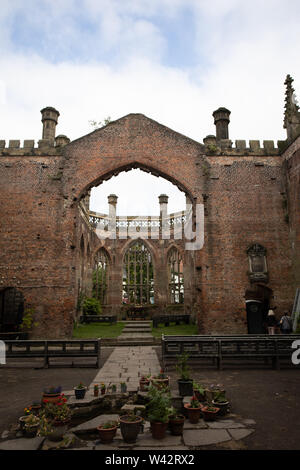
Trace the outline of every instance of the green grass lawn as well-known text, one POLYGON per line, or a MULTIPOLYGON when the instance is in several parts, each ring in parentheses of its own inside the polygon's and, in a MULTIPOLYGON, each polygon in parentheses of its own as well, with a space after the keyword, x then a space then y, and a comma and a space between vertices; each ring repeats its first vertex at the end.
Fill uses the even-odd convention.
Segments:
POLYGON ((118 322, 114 324, 105 323, 77 324, 73 331, 73 339, 82 339, 105 338, 114 338, 118 337, 121 333, 125 325, 125 322, 118 322))
POLYGON ((152 333, 154 337, 161 337, 162 334, 169 335, 197 335, 198 333, 197 325, 189 324, 182 324, 178 325, 174 324, 169 325, 171 326, 166 326, 162 325, 157 328, 152 328, 152 333))

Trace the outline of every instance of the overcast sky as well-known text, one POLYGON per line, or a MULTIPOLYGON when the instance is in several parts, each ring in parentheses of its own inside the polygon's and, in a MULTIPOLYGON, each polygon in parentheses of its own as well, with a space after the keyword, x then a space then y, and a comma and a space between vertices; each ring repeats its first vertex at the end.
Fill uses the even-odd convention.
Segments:
MULTIPOLYGON (((73 140, 91 131, 89 120, 101 121, 109 115, 114 120, 133 112, 142 113, 173 129, 201 142, 206 135, 215 133, 212 112, 221 105, 231 109, 230 139, 282 140, 287 136, 283 128, 284 82, 286 74, 291 74, 295 80, 294 85, 300 96, 300 66, 299 55, 300 33, 300 0, 253 0, 249 2, 240 0, 0 0, 0 139, 40 139, 42 131, 40 108, 53 105, 60 113, 57 134, 65 134, 73 140)), ((105 186, 119 180, 115 178, 100 186, 94 209, 103 212, 107 211, 106 197, 111 191, 119 195, 119 211, 145 214, 154 198, 153 213, 157 213, 157 194, 167 192, 170 196, 170 211, 184 208, 184 197, 178 198, 171 186, 163 187, 148 175, 140 181, 143 191, 138 197, 139 207, 133 207, 133 195, 137 185, 135 176, 139 171, 128 172, 125 182, 114 183, 114 190, 105 186)))

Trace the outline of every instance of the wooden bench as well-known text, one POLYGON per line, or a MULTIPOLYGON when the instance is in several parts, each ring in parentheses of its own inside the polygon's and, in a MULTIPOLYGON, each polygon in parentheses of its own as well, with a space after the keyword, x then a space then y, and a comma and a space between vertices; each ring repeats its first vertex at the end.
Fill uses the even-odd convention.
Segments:
POLYGON ((159 323, 163 323, 165 326, 169 326, 171 322, 175 322, 177 326, 178 325, 179 325, 181 321, 182 323, 189 324, 190 320, 190 315, 188 314, 167 314, 162 315, 155 315, 153 318, 153 327, 156 328, 158 327, 159 323))
POLYGON ((178 356, 185 352, 189 354, 189 360, 193 360, 212 359, 214 365, 216 362, 218 369, 222 369, 224 361, 231 359, 263 359, 266 363, 270 358, 274 368, 280 369, 280 359, 290 359, 290 365, 293 351, 292 346, 293 341, 300 339, 300 335, 242 335, 220 336, 197 335, 189 336, 173 336, 162 335, 162 355, 163 367, 166 368, 168 363, 172 363, 178 356))
POLYGON ((93 340, 18 340, 14 341, 14 340, 5 341, 6 353, 6 358, 44 358, 44 367, 50 367, 49 358, 87 358, 96 357, 96 362, 95 367, 99 369, 100 361, 100 346, 101 340, 100 338, 93 340))
POLYGON ((117 316, 115 315, 100 315, 102 316, 96 315, 84 315, 80 316, 80 323, 88 323, 86 324, 93 323, 108 323, 112 324, 117 322, 117 316))

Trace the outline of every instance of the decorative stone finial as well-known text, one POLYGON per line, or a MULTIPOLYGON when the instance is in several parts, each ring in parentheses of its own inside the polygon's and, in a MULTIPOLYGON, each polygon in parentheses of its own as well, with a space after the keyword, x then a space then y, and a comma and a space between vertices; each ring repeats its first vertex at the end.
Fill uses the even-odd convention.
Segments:
POLYGON ((286 88, 285 97, 284 127, 287 131, 287 137, 288 141, 290 141, 297 137, 300 133, 300 117, 299 108, 296 97, 294 89, 292 85, 293 81, 294 81, 292 77, 288 74, 285 81, 286 88))

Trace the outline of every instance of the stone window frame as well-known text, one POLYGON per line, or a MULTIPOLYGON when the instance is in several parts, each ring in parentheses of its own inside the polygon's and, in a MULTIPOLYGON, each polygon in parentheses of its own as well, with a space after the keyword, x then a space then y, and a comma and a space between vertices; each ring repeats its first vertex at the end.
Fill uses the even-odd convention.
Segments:
POLYGON ((154 304, 154 266, 152 253, 143 240, 139 239, 129 245, 125 252, 123 259, 122 291, 122 302, 131 305, 149 305, 154 304), (128 281, 128 272, 129 274, 129 284, 128 281))
POLYGON ((184 304, 184 261, 183 256, 180 251, 177 247, 173 246, 168 253, 167 260, 168 282, 168 300, 170 304, 184 304))
POLYGON ((249 264, 249 268, 248 275, 251 282, 262 282, 260 281, 268 282, 269 278, 268 272, 267 257, 267 252, 266 248, 258 243, 253 243, 247 250, 248 260, 249 264), (262 264, 262 269, 260 270, 255 269, 254 266, 255 258, 261 259, 262 264))
POLYGON ((99 300, 101 305, 106 305, 107 303, 108 282, 109 276, 109 265, 110 267, 109 257, 105 249, 102 246, 95 254, 94 260, 93 281, 93 289, 95 297, 99 300), (101 271, 101 280, 99 283, 99 264, 101 271), (95 280, 94 277, 94 272, 95 274, 95 280))

